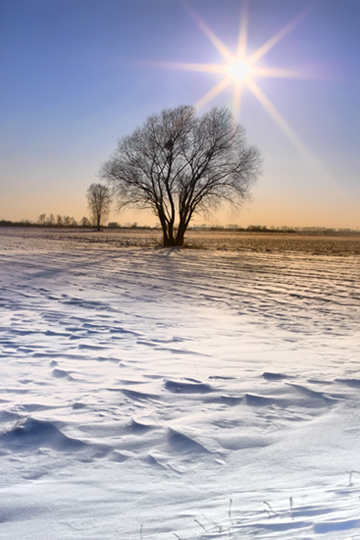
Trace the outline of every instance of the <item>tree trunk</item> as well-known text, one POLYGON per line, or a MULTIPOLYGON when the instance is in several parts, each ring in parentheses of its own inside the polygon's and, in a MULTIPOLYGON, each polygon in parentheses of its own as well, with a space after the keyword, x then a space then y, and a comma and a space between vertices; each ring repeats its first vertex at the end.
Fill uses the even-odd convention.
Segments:
POLYGON ((163 228, 163 247, 173 247, 179 245, 177 242, 177 238, 174 238, 174 237, 172 233, 170 234, 168 230, 163 228))
POLYGON ((179 226, 177 231, 176 240, 176 245, 181 246, 183 246, 185 233, 187 229, 188 225, 190 221, 191 215, 190 213, 181 213, 181 216, 179 226))
POLYGON ((163 211, 161 208, 159 208, 157 214, 159 218, 161 225, 163 233, 163 247, 173 247, 179 245, 177 242, 177 238, 174 237, 174 225, 173 221, 167 220, 163 211))
POLYGON ((163 241, 163 247, 174 247, 178 245, 176 241, 177 240, 173 238, 169 238, 164 236, 163 241))
POLYGON ((183 231, 179 228, 177 233, 175 241, 177 246, 183 246, 184 242, 184 237, 185 231, 183 231))

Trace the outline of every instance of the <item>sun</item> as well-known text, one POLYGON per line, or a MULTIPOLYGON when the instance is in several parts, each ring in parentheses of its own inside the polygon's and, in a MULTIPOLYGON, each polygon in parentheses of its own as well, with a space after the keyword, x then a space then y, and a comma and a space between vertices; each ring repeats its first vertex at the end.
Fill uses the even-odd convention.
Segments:
POLYGON ((237 50, 233 53, 184 0, 182 4, 197 25, 219 52, 225 61, 221 64, 185 62, 151 62, 153 66, 165 68, 221 74, 223 76, 218 83, 195 103, 195 108, 200 109, 205 106, 226 89, 231 86, 233 87, 233 94, 232 113, 235 118, 239 119, 243 91, 245 87, 251 91, 254 96, 302 154, 313 160, 311 153, 300 140, 296 134, 277 110, 257 84, 256 79, 260 77, 295 78, 310 78, 309 74, 287 69, 256 66, 257 62, 261 59, 281 40, 294 29, 297 24, 308 15, 312 8, 311 6, 296 17, 249 56, 247 54, 248 0, 243 0, 240 16, 240 28, 238 36, 237 50))
POLYGON ((251 68, 247 62, 242 60, 237 60, 228 66, 228 70, 231 77, 237 81, 246 81, 250 75, 251 73, 251 68))

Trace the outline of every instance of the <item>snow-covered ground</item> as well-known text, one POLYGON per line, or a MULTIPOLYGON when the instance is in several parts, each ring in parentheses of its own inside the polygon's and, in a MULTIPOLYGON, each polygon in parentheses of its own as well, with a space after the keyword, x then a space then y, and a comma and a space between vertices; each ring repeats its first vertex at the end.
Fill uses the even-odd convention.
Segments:
POLYGON ((1 328, 0 415, 0 538, 8 540, 80 540, 251 539, 360 539, 360 256, 315 255, 299 251, 274 251, 169 250, 84 243, 77 239, 51 240, 29 230, 0 229, 0 324, 1 328))

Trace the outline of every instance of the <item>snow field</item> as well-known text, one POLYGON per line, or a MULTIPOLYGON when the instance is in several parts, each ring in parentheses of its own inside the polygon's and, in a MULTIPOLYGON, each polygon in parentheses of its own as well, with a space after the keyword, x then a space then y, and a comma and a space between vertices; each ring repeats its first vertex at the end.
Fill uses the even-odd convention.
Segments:
POLYGON ((88 248, 84 244, 17 237, 13 247, 8 237, 0 238, 0 361, 1 377, 0 437, 1 479, 0 537, 9 540, 126 539, 194 539, 217 538, 356 539, 360 534, 359 392, 360 310, 360 257, 315 256, 305 253, 225 252, 221 251, 88 248))

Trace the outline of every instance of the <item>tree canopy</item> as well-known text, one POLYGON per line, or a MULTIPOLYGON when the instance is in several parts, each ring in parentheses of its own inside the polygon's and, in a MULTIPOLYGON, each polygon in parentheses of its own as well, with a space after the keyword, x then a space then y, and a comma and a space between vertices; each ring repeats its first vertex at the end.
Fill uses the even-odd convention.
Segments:
POLYGON ((196 116, 195 109, 190 106, 182 106, 172 109, 165 109, 161 113, 150 116, 142 127, 138 127, 132 134, 119 140, 118 145, 113 155, 102 166, 100 176, 112 185, 119 202, 119 207, 150 208, 159 219, 162 229, 164 246, 183 246, 185 233, 194 214, 199 212, 208 213, 215 209, 225 200, 236 207, 249 197, 250 189, 261 171, 261 161, 259 152, 255 147, 247 145, 244 128, 237 123, 226 108, 220 109, 215 108, 201 116, 196 116))

